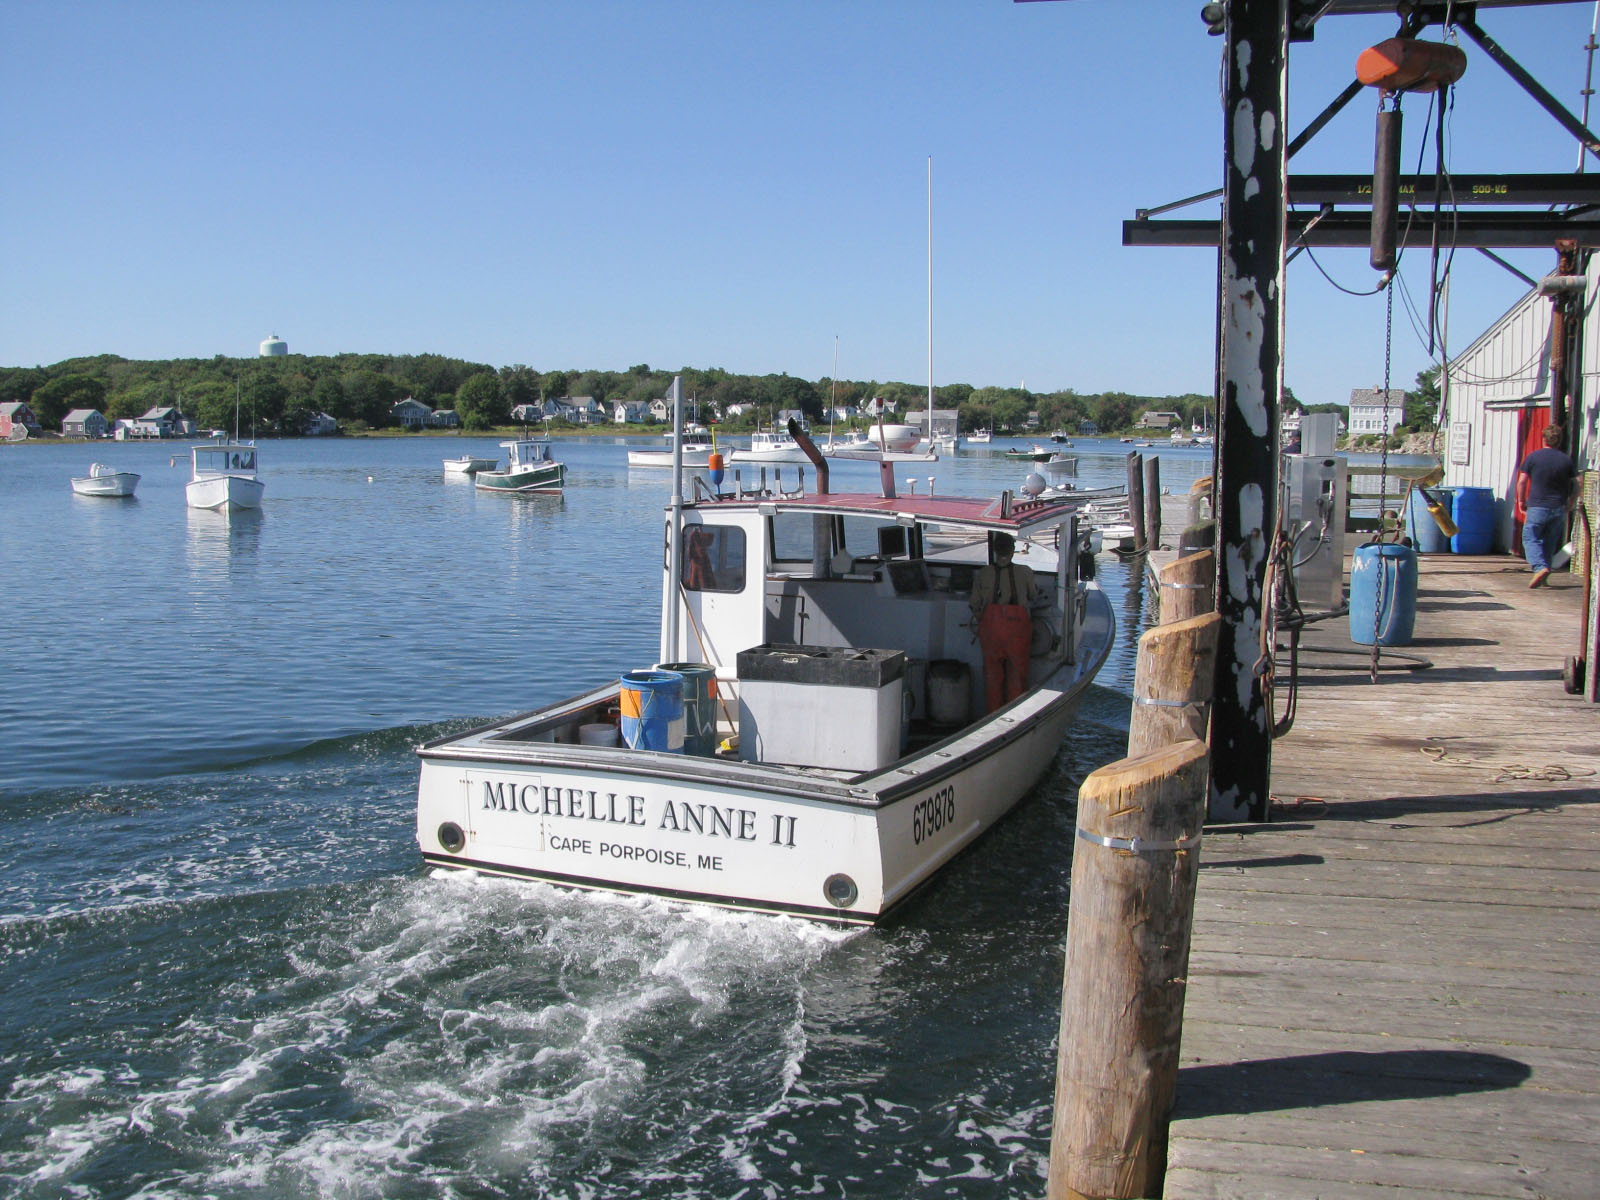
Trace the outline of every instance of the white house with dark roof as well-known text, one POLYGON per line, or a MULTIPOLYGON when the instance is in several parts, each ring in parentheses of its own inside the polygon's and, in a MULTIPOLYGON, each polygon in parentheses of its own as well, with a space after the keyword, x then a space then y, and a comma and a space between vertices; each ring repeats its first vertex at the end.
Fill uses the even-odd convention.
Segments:
POLYGON ((1384 388, 1352 389, 1349 408, 1348 429, 1351 436, 1390 434, 1404 421, 1405 389, 1389 388, 1386 400, 1384 388))
POLYGON ((179 409, 171 406, 158 406, 152 408, 132 422, 130 433, 135 438, 160 439, 189 436, 193 431, 193 423, 186 418, 179 409))

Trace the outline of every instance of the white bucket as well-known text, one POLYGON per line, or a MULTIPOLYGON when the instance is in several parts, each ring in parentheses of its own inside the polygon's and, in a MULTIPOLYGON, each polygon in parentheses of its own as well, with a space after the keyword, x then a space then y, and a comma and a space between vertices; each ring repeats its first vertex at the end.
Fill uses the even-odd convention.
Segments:
POLYGON ((579 743, 583 745, 600 746, 618 746, 618 726, 608 723, 591 723, 579 725, 579 743))

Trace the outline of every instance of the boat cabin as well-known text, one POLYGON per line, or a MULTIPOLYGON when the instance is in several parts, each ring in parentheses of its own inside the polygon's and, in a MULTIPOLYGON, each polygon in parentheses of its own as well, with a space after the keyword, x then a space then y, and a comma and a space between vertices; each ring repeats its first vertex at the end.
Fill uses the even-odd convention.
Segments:
POLYGON ((1034 613, 1034 675, 1040 676, 1071 657, 1073 606, 1067 603, 1077 571, 1076 555, 1057 555, 1054 547, 1075 545, 1076 506, 1071 503, 988 501, 930 496, 888 497, 823 494, 758 501, 704 502, 685 507, 678 585, 685 618, 674 633, 665 621, 661 661, 704 661, 716 669, 719 688, 737 694, 739 654, 754 647, 781 645, 899 651, 905 655, 912 720, 927 717, 927 674, 930 664, 961 664, 967 712, 976 717, 982 710, 982 656, 969 603, 974 577, 990 557, 992 534, 1005 532, 1016 538, 1016 564, 1033 568, 1041 598, 1034 613))
POLYGON ((216 444, 192 447, 194 477, 206 475, 253 474, 256 470, 256 450, 254 446, 231 444, 216 444))

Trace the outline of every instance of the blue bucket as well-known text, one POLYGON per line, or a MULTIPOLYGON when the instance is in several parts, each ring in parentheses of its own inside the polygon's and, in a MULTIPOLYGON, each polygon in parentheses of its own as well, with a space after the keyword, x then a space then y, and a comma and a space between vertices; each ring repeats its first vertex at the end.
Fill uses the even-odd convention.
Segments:
POLYGON ((1462 487, 1456 489, 1452 505, 1452 514, 1459 531, 1451 540, 1451 550, 1457 554, 1481 555, 1490 553, 1493 544, 1496 513, 1495 492, 1487 487, 1462 487))
MULTIPOLYGON (((1427 506, 1427 497, 1422 488, 1412 488, 1407 508, 1407 528, 1416 550, 1420 553, 1451 553, 1452 536, 1444 533, 1435 521, 1427 506)), ((1454 488, 1432 488, 1427 491, 1440 500, 1448 513, 1453 507, 1454 488)))
POLYGON ((624 742, 629 748, 683 753, 685 726, 683 695, 683 677, 676 672, 658 669, 629 671, 621 677, 619 700, 621 734, 624 742))
POLYGON ((1355 548, 1352 566, 1349 606, 1350 637, 1355 644, 1406 645, 1411 643, 1415 622, 1418 581, 1418 560, 1416 552, 1409 547, 1388 543, 1368 543, 1355 548))
POLYGON ((685 726, 682 750, 689 755, 712 756, 717 748, 717 682, 714 668, 704 663, 662 663, 657 670, 679 674, 683 679, 683 699, 685 726))

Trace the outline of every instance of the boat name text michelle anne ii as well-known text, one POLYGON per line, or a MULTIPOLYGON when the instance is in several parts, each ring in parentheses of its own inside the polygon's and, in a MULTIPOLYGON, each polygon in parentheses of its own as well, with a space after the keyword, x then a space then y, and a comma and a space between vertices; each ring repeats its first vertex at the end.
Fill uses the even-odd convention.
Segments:
POLYGON ((421 746, 417 838, 427 863, 564 884, 867 924, 884 917, 1004 816, 1049 769, 1070 720, 1113 643, 1114 615, 1093 577, 1094 534, 1079 522, 1084 500, 1069 493, 1046 498, 895 495, 892 465, 884 465, 879 492, 838 494, 829 489, 827 462, 798 428, 790 430, 812 457, 815 485, 722 492, 717 470, 687 498, 677 470, 663 528, 662 624, 658 664, 596 664, 597 685, 578 696, 421 746), (968 594, 1005 534, 1016 541, 1015 567, 1030 572, 1035 595, 1025 690, 993 712, 983 712, 984 653, 976 638, 968 594))

